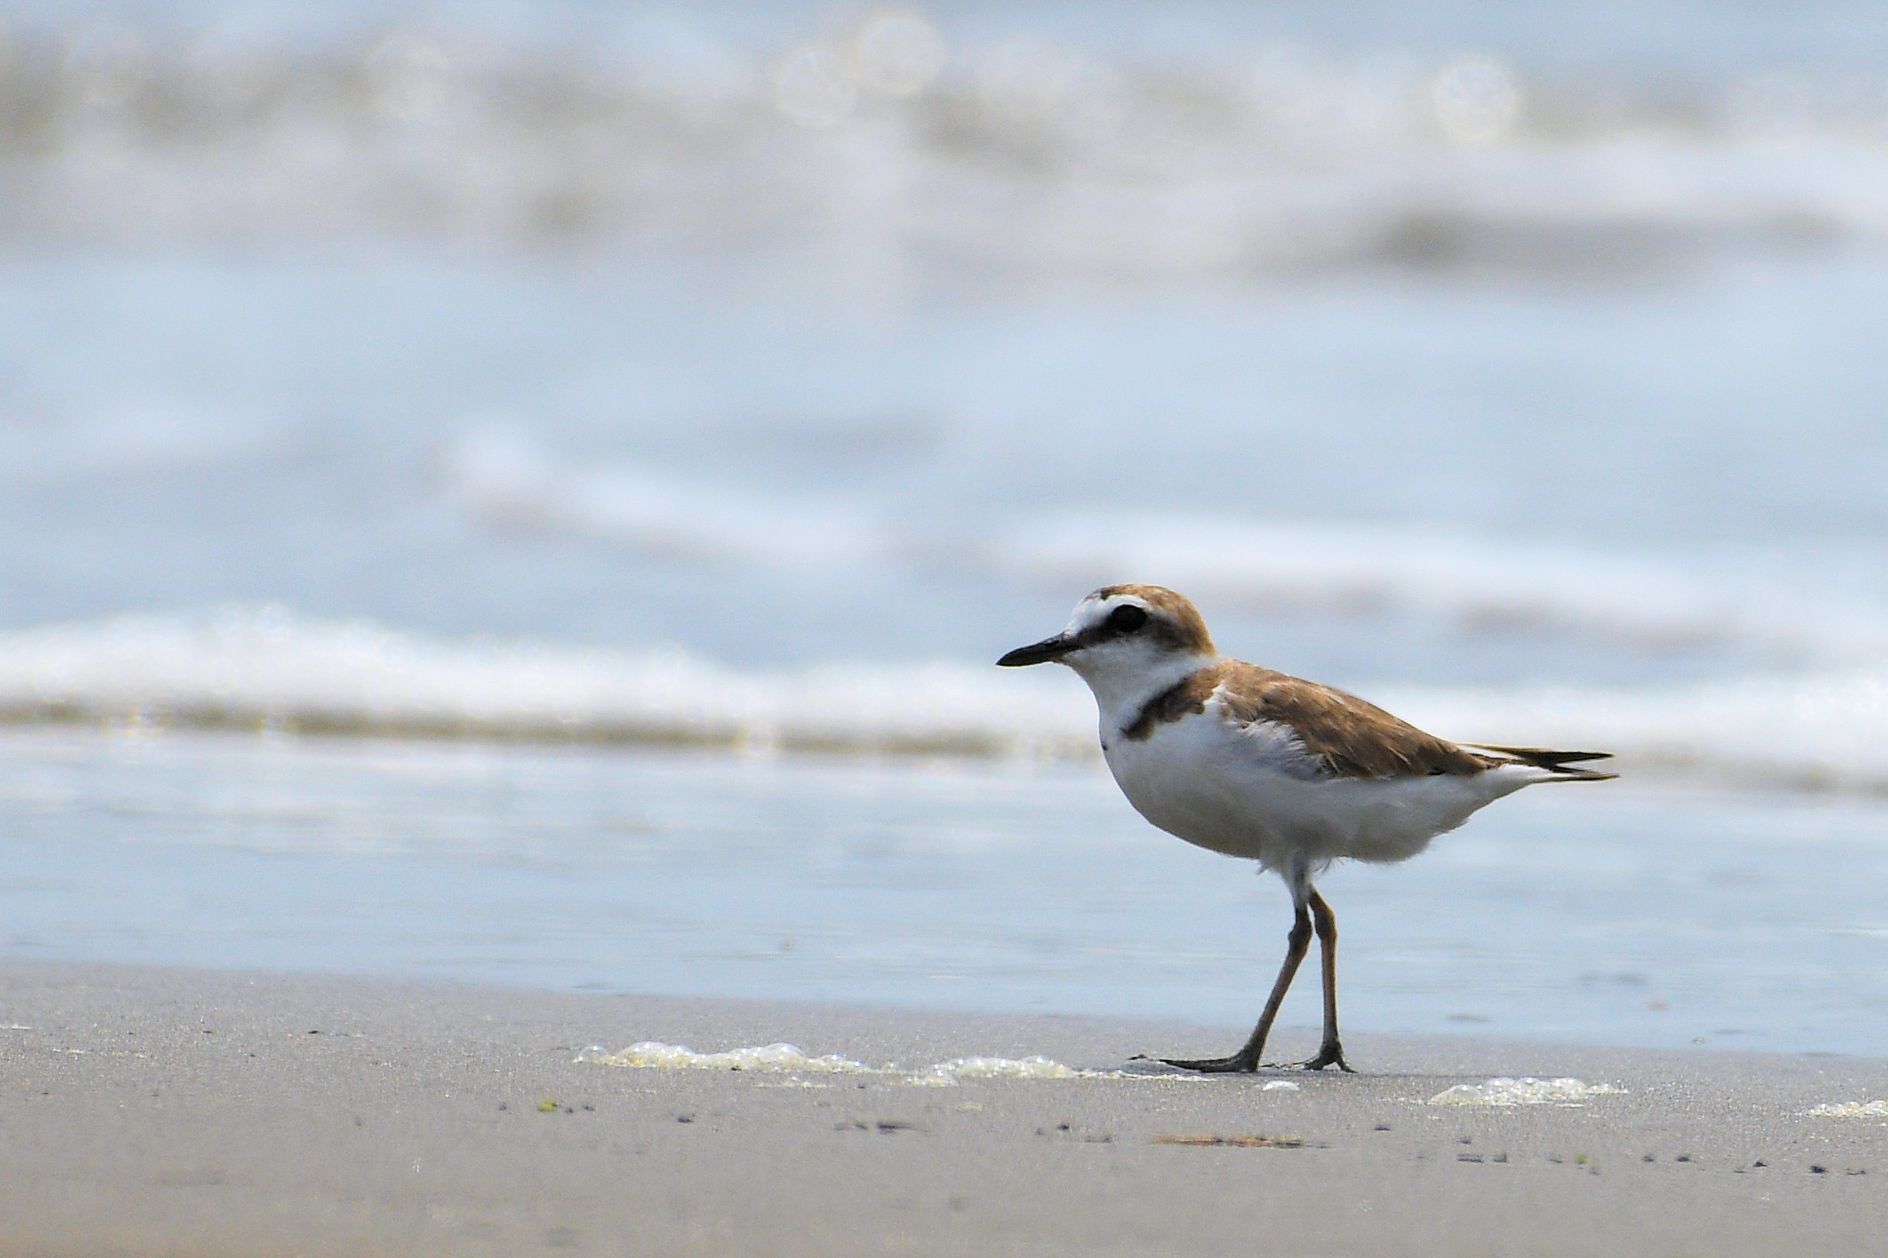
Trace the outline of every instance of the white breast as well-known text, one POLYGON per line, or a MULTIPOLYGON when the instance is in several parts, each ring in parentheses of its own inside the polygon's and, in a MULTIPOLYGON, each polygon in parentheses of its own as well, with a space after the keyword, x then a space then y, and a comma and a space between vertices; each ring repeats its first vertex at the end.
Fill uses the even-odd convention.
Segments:
POLYGON ((1228 721, 1216 700, 1201 713, 1157 726, 1145 740, 1130 740, 1103 720, 1105 756, 1116 781, 1132 805, 1152 824, 1198 846, 1279 868, 1302 861, 1314 870, 1341 856, 1370 861, 1400 861, 1419 853, 1435 835, 1454 829, 1482 806, 1534 780, 1531 774, 1498 769, 1479 774, 1367 780, 1325 776, 1287 727, 1265 722, 1241 725, 1228 721))

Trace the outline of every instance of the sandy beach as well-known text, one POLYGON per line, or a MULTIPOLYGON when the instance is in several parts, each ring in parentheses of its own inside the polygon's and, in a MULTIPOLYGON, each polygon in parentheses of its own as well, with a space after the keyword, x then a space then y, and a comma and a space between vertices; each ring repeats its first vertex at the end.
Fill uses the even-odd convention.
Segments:
MULTIPOLYGON (((1888 1107, 1838 1108, 1888 1099, 1888 1062, 1860 1058, 1614 1050, 1473 1039, 1352 1038, 1347 1047, 1362 1073, 1201 1079, 1141 1071, 1135 1053, 1218 1049, 1241 1029, 554 993, 365 980, 13 961, 0 966, 0 1073, 10 1103, 0 1113, 0 1250, 12 1254, 972 1254, 1737 1254, 1881 1252, 1888 1172, 1888 1107), (783 1042, 850 1064, 752 1061, 747 1069, 628 1067, 621 1050, 647 1041, 714 1052, 783 1042), (1501 1078, 1580 1079, 1582 1087, 1489 1084, 1501 1078)), ((1311 1048, 1308 1031, 1286 1033, 1281 1052, 1311 1048)))

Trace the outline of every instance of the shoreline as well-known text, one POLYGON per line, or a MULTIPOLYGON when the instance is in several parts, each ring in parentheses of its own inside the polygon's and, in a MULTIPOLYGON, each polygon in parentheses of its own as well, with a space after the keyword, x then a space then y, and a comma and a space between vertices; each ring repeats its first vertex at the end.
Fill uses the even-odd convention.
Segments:
POLYGON ((1347 1043, 1357 1076, 1278 1071, 1214 1078, 1143 1072, 1135 1053, 1213 1051, 1244 1029, 477 987, 453 983, 9 960, 0 964, 0 1081, 15 1100, 0 1119, 0 1254, 806 1253, 1203 1253, 1237 1247, 1332 1254, 1536 1254, 1866 1252, 1888 1201, 1888 1115, 1824 1116, 1815 1107, 1888 1100, 1888 1059, 1602 1048, 1461 1037, 1354 1036, 1347 1043), (713 1052, 789 1041, 812 1056, 836 1053, 867 1070, 622 1068, 587 1059, 643 1040, 713 1052), (1591 1089, 1570 1103, 1486 1104, 1490 1079, 1576 1077, 1591 1089), (1081 1073, 1073 1077, 924 1076, 959 1058, 1042 1057, 1081 1073))

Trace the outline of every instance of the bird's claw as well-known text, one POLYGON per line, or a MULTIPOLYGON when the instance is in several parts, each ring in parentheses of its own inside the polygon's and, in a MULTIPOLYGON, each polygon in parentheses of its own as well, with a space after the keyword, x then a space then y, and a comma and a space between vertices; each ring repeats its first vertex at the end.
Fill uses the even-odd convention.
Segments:
POLYGON ((1322 1047, 1316 1056, 1300 1064, 1301 1068, 1311 1071, 1319 1071, 1334 1064, 1342 1073, 1357 1073, 1348 1064, 1339 1045, 1329 1044, 1322 1047))

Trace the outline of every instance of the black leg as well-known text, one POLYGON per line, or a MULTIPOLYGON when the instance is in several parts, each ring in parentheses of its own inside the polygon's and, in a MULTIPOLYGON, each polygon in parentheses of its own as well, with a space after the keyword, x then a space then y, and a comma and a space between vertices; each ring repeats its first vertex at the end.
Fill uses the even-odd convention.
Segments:
POLYGON ((1354 1072, 1345 1060, 1339 1039, 1337 1024, 1336 979, 1336 955, 1337 933, 1334 913, 1316 890, 1310 890, 1308 900, 1320 946, 1323 984, 1323 1029, 1321 1045, 1317 1055, 1303 1064, 1306 1069, 1320 1070, 1333 1064, 1346 1074, 1354 1072))
POLYGON ((1232 1056, 1214 1059, 1161 1060, 1172 1066, 1204 1072, 1251 1072, 1257 1069, 1263 1049, 1280 1006, 1309 947, 1313 929, 1305 900, 1294 894, 1294 923, 1288 936, 1288 951, 1258 1022, 1246 1044, 1232 1056))

